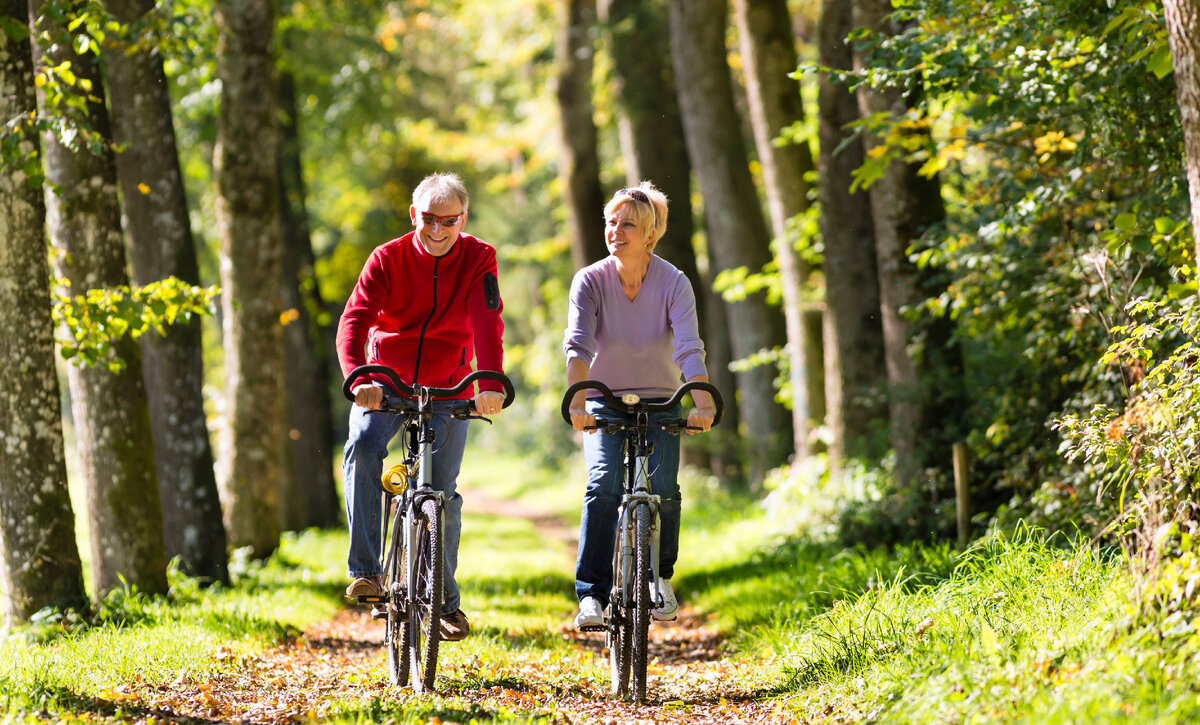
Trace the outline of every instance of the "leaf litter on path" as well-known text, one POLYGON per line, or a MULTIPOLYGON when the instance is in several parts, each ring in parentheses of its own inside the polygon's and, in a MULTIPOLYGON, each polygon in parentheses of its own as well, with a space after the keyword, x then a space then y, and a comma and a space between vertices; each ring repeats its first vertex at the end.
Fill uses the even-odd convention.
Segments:
MULTIPOLYGON (((521 687, 492 686, 484 688, 439 684, 439 692, 421 696, 387 682, 382 640, 383 626, 362 609, 348 609, 259 656, 240 658, 221 650, 212 655, 230 668, 201 683, 182 676, 163 684, 138 683, 118 693, 122 704, 140 707, 156 721, 211 721, 272 724, 320 721, 334 714, 330 709, 352 702, 404 702, 417 696, 467 701, 483 711, 526 713, 532 719, 564 724, 687 723, 800 723, 784 708, 786 700, 749 692, 740 683, 753 681, 755 664, 725 657, 721 635, 684 604, 676 621, 655 623, 651 628, 651 662, 648 668, 648 703, 639 705, 611 695, 607 677, 566 688, 554 679, 553 663, 534 663, 523 669, 521 687)), ((473 490, 471 499, 490 512, 529 519, 545 535, 571 545, 577 544, 575 533, 552 516, 527 509, 518 501, 502 501, 473 490)), ((565 620, 557 634, 573 641, 607 673, 607 655, 602 634, 578 632, 565 620)), ((822 722, 843 721, 835 716, 822 722)))
MULTIPOLYGON (((391 687, 383 673, 382 623, 371 619, 366 611, 344 610, 333 619, 309 628, 302 635, 257 656, 225 660, 231 669, 199 682, 183 675, 168 683, 141 683, 121 687, 120 698, 123 705, 143 708, 152 721, 210 721, 273 724, 320 721, 330 715, 331 702, 378 701, 402 703, 416 696, 406 689, 391 687)), ((439 691, 424 697, 461 699, 487 711, 527 712, 530 717, 558 723, 781 723, 798 722, 781 709, 782 701, 763 698, 739 688, 737 683, 746 681, 753 664, 729 660, 722 655, 720 635, 684 607, 676 622, 657 623, 651 630, 653 660, 649 667, 648 703, 640 705, 610 695, 608 681, 587 682, 585 686, 566 690, 553 682, 529 677, 519 689, 503 687, 476 688, 439 686, 439 691)), ((560 635, 575 640, 584 651, 606 663, 602 635, 578 633, 564 623, 560 635)))

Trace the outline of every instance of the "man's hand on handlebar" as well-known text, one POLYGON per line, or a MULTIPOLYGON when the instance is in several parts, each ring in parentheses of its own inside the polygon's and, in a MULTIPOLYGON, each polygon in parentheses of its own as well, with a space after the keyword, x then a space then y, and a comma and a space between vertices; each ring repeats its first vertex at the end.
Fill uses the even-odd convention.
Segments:
POLYGON ((475 411, 480 415, 485 416, 498 414, 502 409, 506 396, 502 393, 494 391, 482 391, 474 397, 475 411))
POLYGON ((383 400, 383 391, 379 386, 368 384, 357 386, 354 390, 355 399, 354 404, 370 410, 380 410, 383 400))

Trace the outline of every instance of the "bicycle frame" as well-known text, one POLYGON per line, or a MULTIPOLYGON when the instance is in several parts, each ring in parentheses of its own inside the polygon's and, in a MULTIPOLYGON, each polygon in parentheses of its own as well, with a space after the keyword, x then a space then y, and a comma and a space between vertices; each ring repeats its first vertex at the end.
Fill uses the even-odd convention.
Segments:
POLYGON ((652 579, 655 583, 654 606, 661 606, 663 599, 658 586, 661 531, 658 525, 661 506, 661 496, 652 493, 649 480, 649 461, 652 448, 648 439, 648 412, 638 411, 633 428, 626 428, 626 438, 624 444, 624 462, 625 474, 623 478, 624 493, 618 508, 618 535, 627 545, 615 547, 614 556, 624 555, 616 569, 621 575, 621 582, 615 576, 610 601, 624 596, 633 589, 626 585, 633 569, 633 559, 634 513, 638 507, 644 506, 649 510, 651 526, 651 557, 652 579))
MULTIPOLYGON (((420 510, 426 500, 433 499, 437 500, 439 515, 442 510, 443 493, 432 488, 432 459, 435 436, 432 424, 433 413, 430 389, 416 384, 413 388, 417 402, 417 411, 412 415, 415 419, 406 423, 406 432, 409 436, 408 451, 411 456, 415 452, 420 483, 415 489, 410 485, 406 491, 404 513, 404 551, 413 552, 417 543, 417 523, 415 513, 420 510), (414 442, 417 450, 413 450, 414 442)), ((408 556, 405 582, 415 582, 417 575, 417 556, 408 556)))
POLYGON ((408 481, 403 493, 392 493, 386 487, 382 495, 381 548, 386 589, 383 597, 360 597, 360 603, 383 604, 387 624, 385 635, 390 680, 398 686, 410 679, 415 692, 432 689, 435 677, 444 581, 444 553, 442 539, 444 528, 444 494, 433 488, 434 415, 445 414, 462 419, 475 418, 473 402, 467 399, 441 413, 434 413, 433 402, 437 399, 455 399, 477 380, 486 379, 501 382, 505 391, 504 408, 516 397, 511 382, 502 373, 479 370, 468 375, 453 388, 439 388, 404 384, 390 367, 369 364, 354 369, 343 384, 343 395, 353 401, 352 389, 355 379, 370 374, 381 374, 387 377, 398 402, 389 401, 386 396, 380 408, 381 413, 409 416, 403 425, 406 446, 405 469, 411 474, 411 461, 417 462, 418 481, 408 481), (402 496, 392 521, 392 505, 397 494, 402 496), (423 636, 422 623, 428 628, 423 636))
POLYGON ((596 420, 596 428, 605 434, 619 432, 623 435, 624 470, 622 498, 618 508, 617 539, 613 553, 613 583, 604 627, 609 650, 613 692, 619 695, 626 694, 632 672, 634 700, 645 701, 648 650, 647 635, 651 608, 664 606, 664 598, 659 586, 661 543, 660 515, 662 499, 651 490, 649 464, 653 449, 648 431, 655 426, 669 433, 678 433, 689 427, 685 419, 665 419, 651 423, 650 413, 672 411, 687 391, 698 389, 707 391, 713 398, 715 409, 713 426, 721 420, 722 404, 719 392, 708 382, 688 382, 676 390, 669 400, 659 403, 643 403, 638 395, 627 395, 619 399, 601 381, 585 380, 570 386, 564 396, 561 409, 562 419, 571 424, 569 406, 575 394, 584 389, 596 389, 610 407, 625 414, 623 421, 596 420))

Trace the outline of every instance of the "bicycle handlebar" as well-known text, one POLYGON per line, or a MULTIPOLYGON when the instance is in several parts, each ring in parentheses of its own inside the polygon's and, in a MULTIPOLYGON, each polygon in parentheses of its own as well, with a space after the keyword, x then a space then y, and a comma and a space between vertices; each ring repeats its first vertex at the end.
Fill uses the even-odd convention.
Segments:
POLYGON ((576 393, 585 389, 593 389, 598 391, 609 405, 627 414, 634 408, 639 408, 648 412, 660 412, 669 410, 680 402, 684 394, 692 390, 704 390, 712 396, 715 408, 715 413, 712 425, 716 425, 721 421, 723 410, 723 400, 717 388, 708 382, 694 381, 683 383, 666 402, 658 403, 638 403, 633 406, 626 405, 602 382, 595 380, 584 380, 571 385, 564 395, 561 407, 561 413, 565 422, 571 423, 569 409, 570 403, 576 393))
MULTIPOLYGON (((466 390, 470 385, 479 380, 490 380, 501 383, 504 389, 505 400, 501 408, 507 408, 515 400, 515 390, 509 378, 501 372, 485 370, 477 370, 468 375, 452 388, 424 387, 433 399, 446 399, 453 398, 466 390)), ((386 383, 396 394, 407 397, 413 397, 416 393, 413 387, 402 381, 394 370, 388 366, 379 364, 357 366, 347 377, 342 386, 343 395, 352 402, 356 399, 352 391, 353 384, 358 378, 374 373, 382 374, 389 379, 390 385, 386 383)))

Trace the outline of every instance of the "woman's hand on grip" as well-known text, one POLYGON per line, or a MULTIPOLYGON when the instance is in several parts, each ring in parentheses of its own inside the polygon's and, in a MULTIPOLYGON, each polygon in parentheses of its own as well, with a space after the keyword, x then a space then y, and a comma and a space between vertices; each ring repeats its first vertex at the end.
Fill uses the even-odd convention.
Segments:
POLYGON ((711 428, 715 415, 715 408, 706 407, 694 409, 689 415, 688 420, 688 435, 694 435, 698 432, 708 432, 711 428))

